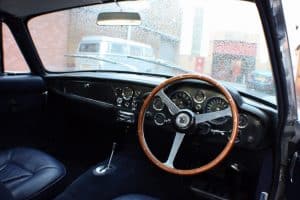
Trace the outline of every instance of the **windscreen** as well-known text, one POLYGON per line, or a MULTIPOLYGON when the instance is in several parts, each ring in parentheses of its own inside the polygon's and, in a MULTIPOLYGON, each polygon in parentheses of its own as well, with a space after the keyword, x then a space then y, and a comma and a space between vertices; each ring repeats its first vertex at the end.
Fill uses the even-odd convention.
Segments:
POLYGON ((269 56, 261 23, 255 3, 240 1, 225 0, 221 1, 207 0, 145 0, 143 1, 133 1, 116 3, 108 3, 71 9, 38 16, 30 20, 28 26, 34 42, 45 68, 49 72, 90 71, 111 71, 174 76, 183 73, 199 73, 208 75, 220 81, 228 83, 239 90, 271 102, 275 103, 275 89, 269 56), (138 12, 141 17, 141 24, 137 26, 122 25, 106 26, 96 25, 97 17, 102 12, 138 12))

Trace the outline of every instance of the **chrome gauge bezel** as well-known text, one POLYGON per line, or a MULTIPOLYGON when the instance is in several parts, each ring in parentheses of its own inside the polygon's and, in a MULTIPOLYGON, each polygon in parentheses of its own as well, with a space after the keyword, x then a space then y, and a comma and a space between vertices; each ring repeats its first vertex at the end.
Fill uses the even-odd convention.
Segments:
POLYGON ((204 91, 202 90, 197 90, 195 94, 193 95, 193 99, 195 103, 199 104, 204 102, 205 101, 207 97, 204 91), (200 91, 203 95, 203 99, 200 101, 196 99, 196 95, 197 96, 200 91))
POLYGON ((129 100, 133 97, 134 93, 134 90, 132 88, 128 87, 124 87, 122 91, 122 96, 124 100, 129 100), (131 93, 129 96, 125 95, 125 94, 124 90, 128 90, 126 89, 130 90, 130 94, 131 93))
POLYGON ((246 128, 249 124, 249 119, 248 115, 244 114, 240 114, 239 119, 239 123, 238 127, 241 129, 242 129, 246 128), (240 125, 240 121, 242 118, 246 119, 246 123, 242 125, 240 125))
POLYGON ((195 108, 196 112, 200 112, 201 111, 203 107, 202 104, 198 103, 197 102, 194 106, 194 110, 195 108), (200 107, 197 107, 198 106, 200 107))
MULTIPOLYGON (((172 100, 174 95, 176 95, 176 94, 181 92, 187 95, 191 102, 191 104, 190 108, 179 108, 182 109, 188 109, 192 110, 194 105, 194 102, 192 97, 190 93, 186 91, 182 90, 177 90, 173 92, 172 92, 170 96, 170 98, 172 101, 172 102, 176 104, 173 100, 172 100)), ((179 107, 178 104, 177 106, 179 107)))
POLYGON ((152 103, 152 108, 156 111, 162 111, 164 109, 165 105, 162 101, 160 97, 158 96, 156 97, 155 97, 152 103), (162 108, 157 108, 155 102, 156 101, 159 99, 162 103, 162 108))
POLYGON ((166 119, 166 115, 164 113, 158 112, 160 113, 156 113, 153 118, 154 122, 157 126, 161 126, 165 124, 166 119), (156 121, 156 116, 159 115, 163 116, 164 120, 162 123, 160 123, 156 121))
MULTIPOLYGON (((209 113, 207 111, 207 105, 211 100, 212 99, 219 98, 225 101, 229 107, 229 104, 225 98, 221 96, 215 96, 208 98, 206 101, 204 108, 205 112, 209 113)), ((222 125, 223 125, 227 123, 229 119, 228 117, 223 117, 225 118, 221 121, 215 121, 219 119, 217 119, 209 121, 210 123, 214 125, 219 125, 217 126, 222 125)))

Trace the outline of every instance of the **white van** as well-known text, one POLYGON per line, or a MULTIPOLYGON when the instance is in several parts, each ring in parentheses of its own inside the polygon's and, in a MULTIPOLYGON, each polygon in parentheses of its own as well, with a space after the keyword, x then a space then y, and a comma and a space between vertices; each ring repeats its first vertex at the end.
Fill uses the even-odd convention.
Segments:
MULTIPOLYGON (((80 70, 88 69, 92 70, 93 69, 100 69, 105 70, 106 67, 109 67, 110 70, 112 66, 112 62, 105 62, 108 61, 114 61, 120 63, 126 63, 124 57, 125 56, 132 56, 141 57, 154 58, 153 48, 149 45, 133 41, 123 39, 104 36, 87 36, 82 38, 78 46, 76 54, 75 63, 75 67, 80 70)), ((116 66, 116 63, 114 67, 119 67, 125 70, 124 66, 116 66)), ((115 70, 120 70, 119 68, 115 70)), ((130 64, 127 65, 130 67, 130 64)))

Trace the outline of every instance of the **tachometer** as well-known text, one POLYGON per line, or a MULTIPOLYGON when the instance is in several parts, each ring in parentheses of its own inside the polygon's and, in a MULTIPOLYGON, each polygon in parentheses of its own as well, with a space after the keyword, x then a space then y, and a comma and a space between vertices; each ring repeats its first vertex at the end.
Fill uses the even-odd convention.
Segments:
MULTIPOLYGON (((205 106, 205 112, 209 113, 210 112, 214 112, 223 110, 227 108, 228 108, 228 104, 226 100, 221 97, 213 97, 209 99, 208 99, 205 106)), ((229 118, 227 117, 223 117, 210 121, 213 124, 217 125, 221 125, 227 122, 229 118)))
POLYGON ((171 100, 181 109, 192 109, 193 105, 193 101, 191 95, 184 91, 177 91, 175 92, 171 95, 171 100))

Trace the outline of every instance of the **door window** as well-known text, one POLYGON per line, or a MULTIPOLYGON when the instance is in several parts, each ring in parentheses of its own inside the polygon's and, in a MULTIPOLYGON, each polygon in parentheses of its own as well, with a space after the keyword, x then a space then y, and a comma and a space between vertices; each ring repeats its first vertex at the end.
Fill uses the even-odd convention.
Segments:
POLYGON ((8 26, 4 23, 2 23, 3 31, 3 36, 2 34, 3 42, 3 51, 4 71, 6 73, 27 73, 31 72, 18 46, 8 26))

